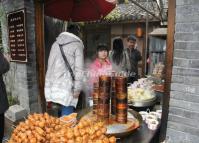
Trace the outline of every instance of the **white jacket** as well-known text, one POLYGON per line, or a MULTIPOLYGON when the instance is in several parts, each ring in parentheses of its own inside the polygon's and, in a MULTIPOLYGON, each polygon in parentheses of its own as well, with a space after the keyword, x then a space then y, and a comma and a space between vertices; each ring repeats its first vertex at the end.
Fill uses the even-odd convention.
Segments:
POLYGON ((83 76, 83 69, 84 65, 83 50, 84 48, 83 43, 78 37, 73 34, 67 32, 63 32, 58 36, 51 49, 50 54, 48 61, 48 67, 45 80, 45 94, 46 100, 47 102, 52 101, 50 102, 58 103, 65 106, 72 106, 76 107, 78 100, 78 98, 73 96, 72 86, 73 84, 71 75, 68 69, 65 65, 59 46, 59 45, 63 45, 63 50, 75 76, 74 88, 74 92, 78 92, 82 90, 82 86, 83 82, 82 80, 83 76))

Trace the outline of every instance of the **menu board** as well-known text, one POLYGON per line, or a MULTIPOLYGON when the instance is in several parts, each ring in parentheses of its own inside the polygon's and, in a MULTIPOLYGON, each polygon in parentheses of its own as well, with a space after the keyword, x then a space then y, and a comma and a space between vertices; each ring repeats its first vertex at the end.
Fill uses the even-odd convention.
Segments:
POLYGON ((9 42, 11 58, 11 61, 22 62, 27 62, 27 54, 26 37, 26 32, 25 13, 25 9, 21 9, 7 14, 9 38, 9 42))

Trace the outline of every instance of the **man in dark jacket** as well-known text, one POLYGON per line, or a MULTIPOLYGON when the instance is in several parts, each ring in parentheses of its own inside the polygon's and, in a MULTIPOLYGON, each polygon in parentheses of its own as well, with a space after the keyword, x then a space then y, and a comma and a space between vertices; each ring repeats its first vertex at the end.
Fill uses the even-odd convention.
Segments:
POLYGON ((138 62, 141 61, 142 57, 141 58, 141 53, 137 50, 135 44, 136 46, 136 37, 132 35, 128 36, 127 40, 127 44, 128 46, 127 51, 129 55, 129 58, 131 66, 131 71, 130 69, 131 75, 128 80, 129 83, 133 83, 133 82, 138 80, 138 62))
POLYGON ((9 63, 7 59, 9 59, 5 56, 0 52, 0 141, 1 143, 4 135, 4 114, 6 110, 7 110, 9 106, 8 105, 8 101, 7 97, 6 92, 5 84, 4 84, 2 75, 8 71, 9 69, 9 63))

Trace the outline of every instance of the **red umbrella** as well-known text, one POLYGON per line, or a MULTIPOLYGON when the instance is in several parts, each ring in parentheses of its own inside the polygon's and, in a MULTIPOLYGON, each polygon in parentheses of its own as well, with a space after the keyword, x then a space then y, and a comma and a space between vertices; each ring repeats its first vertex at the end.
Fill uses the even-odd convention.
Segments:
POLYGON ((115 8, 115 0, 46 0, 45 5, 45 14, 48 16, 54 17, 63 20, 71 20, 75 22, 84 21, 91 21, 100 19, 107 15, 109 12, 115 8))

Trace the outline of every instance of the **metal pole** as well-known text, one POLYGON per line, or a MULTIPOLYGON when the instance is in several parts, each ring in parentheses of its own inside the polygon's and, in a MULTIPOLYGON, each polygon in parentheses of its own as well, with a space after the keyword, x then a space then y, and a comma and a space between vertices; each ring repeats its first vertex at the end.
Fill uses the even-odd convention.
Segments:
MULTIPOLYGON (((147 67, 147 58, 148 44, 148 26, 149 22, 148 17, 149 19, 148 15, 149 16, 147 12, 146 15, 146 40, 145 38, 146 42, 145 46, 146 44, 145 51, 145 62, 144 60, 145 64, 144 62, 145 68, 145 73, 146 75, 147 67)), ((147 1, 147 8, 148 10, 149 6, 148 0, 147 1)))

